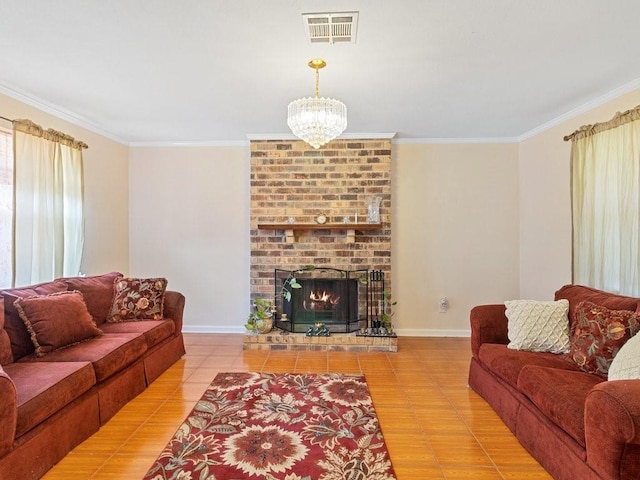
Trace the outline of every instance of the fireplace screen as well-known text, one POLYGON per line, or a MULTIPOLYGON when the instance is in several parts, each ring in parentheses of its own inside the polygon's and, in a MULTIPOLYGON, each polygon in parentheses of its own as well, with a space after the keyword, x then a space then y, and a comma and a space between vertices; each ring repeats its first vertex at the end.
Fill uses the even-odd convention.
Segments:
POLYGON ((295 271, 275 269, 275 302, 277 310, 276 319, 276 327, 292 332, 306 332, 309 327, 321 322, 332 332, 349 332, 358 331, 367 322, 367 308, 368 270, 353 270, 349 271, 327 268, 309 268, 295 271), (292 284, 299 287, 293 289, 292 284))

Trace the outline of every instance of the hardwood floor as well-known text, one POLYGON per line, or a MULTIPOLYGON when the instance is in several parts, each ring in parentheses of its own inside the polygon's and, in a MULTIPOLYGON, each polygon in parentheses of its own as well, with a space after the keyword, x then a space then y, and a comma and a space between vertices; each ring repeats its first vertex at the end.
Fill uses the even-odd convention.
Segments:
POLYGON ((398 480, 545 479, 552 478, 522 447, 490 407, 466 385, 470 354, 469 339, 400 337, 398 353, 298 352, 274 351, 242 351, 242 335, 186 334, 187 355, 170 368, 144 392, 128 404, 97 433, 68 454, 63 460, 45 475, 44 480, 93 479, 133 480, 141 478, 217 373, 223 371, 312 372, 363 373, 366 377, 398 480))

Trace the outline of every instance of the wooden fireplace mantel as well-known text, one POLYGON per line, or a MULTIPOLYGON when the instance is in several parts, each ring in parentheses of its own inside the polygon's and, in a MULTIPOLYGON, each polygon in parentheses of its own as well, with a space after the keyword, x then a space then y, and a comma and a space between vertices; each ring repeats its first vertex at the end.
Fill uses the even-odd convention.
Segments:
POLYGON ((309 223, 302 224, 290 223, 273 223, 271 224, 258 224, 258 229, 265 230, 281 230, 285 232, 285 239, 286 243, 295 243, 296 239, 295 234, 296 231, 307 231, 332 230, 345 231, 347 236, 347 243, 355 243, 355 231, 361 232, 375 230, 381 230, 382 224, 376 224, 330 223, 325 224, 309 223))

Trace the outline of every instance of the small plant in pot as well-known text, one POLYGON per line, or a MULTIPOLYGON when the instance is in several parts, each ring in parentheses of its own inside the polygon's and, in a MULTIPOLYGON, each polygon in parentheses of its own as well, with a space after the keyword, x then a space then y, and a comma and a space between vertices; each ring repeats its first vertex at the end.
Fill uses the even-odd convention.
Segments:
POLYGON ((275 308, 272 301, 259 298, 256 298, 253 303, 254 309, 249 315, 245 328, 250 331, 256 333, 268 333, 273 327, 273 315, 275 311, 275 308))

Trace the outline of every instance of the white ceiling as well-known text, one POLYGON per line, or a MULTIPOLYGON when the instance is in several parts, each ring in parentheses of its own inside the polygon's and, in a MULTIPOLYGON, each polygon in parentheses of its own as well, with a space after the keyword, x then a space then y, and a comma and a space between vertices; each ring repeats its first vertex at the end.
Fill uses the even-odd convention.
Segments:
POLYGON ((291 99, 314 95, 314 71, 306 65, 312 57, 324 57, 328 64, 320 76, 320 95, 341 99, 349 107, 347 134, 393 132, 403 139, 518 139, 582 108, 640 86, 640 0, 135 0, 0 0, 0 91, 130 144, 184 142, 245 142, 248 134, 287 135, 286 108, 291 99), (307 43, 301 13, 359 11, 359 24, 356 44, 316 45, 307 43))

